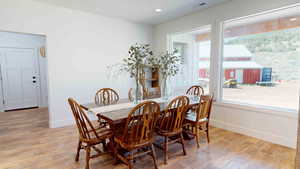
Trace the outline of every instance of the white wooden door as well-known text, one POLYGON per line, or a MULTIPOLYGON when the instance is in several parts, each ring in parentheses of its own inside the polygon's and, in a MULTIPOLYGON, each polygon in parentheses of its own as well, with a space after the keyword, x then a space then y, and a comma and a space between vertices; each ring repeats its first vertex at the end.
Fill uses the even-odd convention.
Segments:
POLYGON ((236 75, 237 83, 238 83, 242 84, 243 82, 243 70, 241 69, 237 69, 236 71, 236 75))
POLYGON ((21 109, 21 108, 38 107, 39 85, 37 78, 38 73, 37 72, 37 60, 36 53, 34 49, 4 48, 0 48, 2 50, 1 67, 2 80, 4 103, 4 110, 21 109))

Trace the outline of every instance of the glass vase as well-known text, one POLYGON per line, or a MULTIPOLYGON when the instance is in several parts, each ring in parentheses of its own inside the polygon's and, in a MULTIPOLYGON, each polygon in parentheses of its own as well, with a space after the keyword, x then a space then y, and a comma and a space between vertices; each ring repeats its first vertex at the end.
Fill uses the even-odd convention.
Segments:
POLYGON ((167 78, 163 77, 161 80, 161 98, 164 100, 168 100, 169 97, 168 86, 167 78))
POLYGON ((133 89, 133 98, 134 96, 133 100, 134 104, 136 104, 140 103, 143 99, 143 89, 141 84, 140 83, 139 78, 138 76, 135 80, 135 87, 133 89))

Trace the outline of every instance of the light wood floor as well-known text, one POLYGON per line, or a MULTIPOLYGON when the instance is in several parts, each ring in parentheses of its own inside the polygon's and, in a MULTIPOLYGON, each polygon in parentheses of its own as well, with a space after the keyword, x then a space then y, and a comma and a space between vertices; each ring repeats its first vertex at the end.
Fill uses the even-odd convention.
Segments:
MULTIPOLYGON (((84 151, 81 152, 80 162, 75 162, 74 158, 78 136, 75 126, 66 127, 54 129, 48 129, 48 116, 47 109, 32 109, 13 112, 0 112, 0 169, 83 169, 85 165, 84 158, 84 151)), ((207 144, 204 139, 201 144, 201 148, 197 149, 194 141, 186 141, 187 152, 187 156, 183 156, 180 145, 174 145, 170 147, 172 152, 168 161, 168 165, 163 165, 162 151, 156 149, 160 169, 294 169, 294 164, 295 150, 246 136, 216 128, 211 128, 211 143, 207 144)), ((107 169, 109 168, 118 169, 128 168, 123 164, 113 165, 113 159, 109 156, 105 156, 97 159, 92 159, 90 165, 91 169, 107 169)), ((136 161, 135 168, 153 168, 152 159, 146 156, 141 159, 136 161)))

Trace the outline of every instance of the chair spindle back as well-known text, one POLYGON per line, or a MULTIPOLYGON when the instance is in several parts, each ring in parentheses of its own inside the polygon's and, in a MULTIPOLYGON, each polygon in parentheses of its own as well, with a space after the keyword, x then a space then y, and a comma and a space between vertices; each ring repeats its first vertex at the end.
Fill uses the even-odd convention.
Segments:
POLYGON ((160 118, 159 123, 159 128, 165 132, 176 132, 181 130, 182 129, 183 121, 184 121, 186 112, 188 108, 189 102, 189 98, 186 96, 181 96, 177 97, 170 102, 165 111, 160 118))
POLYGON ((101 89, 96 92, 95 99, 95 104, 99 105, 106 104, 110 104, 117 103, 119 101, 119 97, 118 93, 114 90, 110 88, 103 88, 101 89))
POLYGON ((204 90, 201 86, 197 85, 195 85, 191 87, 187 90, 186 94, 189 95, 193 95, 200 96, 204 94, 204 90))
POLYGON ((159 104, 153 101, 147 101, 139 104, 131 110, 128 116, 122 138, 125 143, 129 144, 133 144, 137 145, 149 142, 153 139, 154 128, 156 123, 157 117, 160 111, 160 107, 159 104))
POLYGON ((72 111, 73 115, 75 119, 78 130, 81 138, 85 140, 86 141, 91 140, 89 139, 93 138, 93 135, 99 138, 99 137, 95 129, 95 128, 84 111, 80 106, 74 99, 70 98, 69 97, 68 101, 72 111))
POLYGON ((210 117, 212 104, 213 98, 213 96, 207 95, 201 95, 200 99, 200 103, 198 108, 197 111, 197 116, 196 120, 199 121, 199 120, 207 118, 208 120, 210 117))

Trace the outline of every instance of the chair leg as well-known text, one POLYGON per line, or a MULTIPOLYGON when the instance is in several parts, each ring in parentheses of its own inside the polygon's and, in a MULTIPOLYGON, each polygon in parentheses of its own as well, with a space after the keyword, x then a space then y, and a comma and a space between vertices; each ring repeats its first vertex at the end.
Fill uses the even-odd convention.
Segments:
POLYGON ((133 168, 132 162, 130 161, 128 161, 128 168, 131 169, 133 168))
POLYGON ((79 157, 82 144, 82 143, 80 140, 78 143, 77 151, 75 159, 75 161, 79 161, 79 157))
POLYGON ((154 163, 155 169, 158 169, 156 159, 156 155, 153 143, 151 146, 152 152, 152 156, 154 163))
POLYGON ((117 154, 118 154, 119 145, 117 143, 113 149, 114 153, 113 151, 114 155, 114 164, 117 164, 118 162, 118 158, 117 154))
POLYGON ((89 145, 87 145, 86 150, 86 169, 89 169, 89 166, 90 154, 91 149, 89 145))
POLYGON ((181 140, 180 138, 182 146, 184 155, 186 155, 186 152, 184 143, 183 134, 182 133, 180 134, 181 140))
POLYGON ((208 143, 210 143, 209 134, 209 129, 207 127, 206 134, 206 135, 208 143))
POLYGON ((132 163, 133 159, 133 155, 131 151, 130 153, 129 157, 130 156, 128 160, 128 168, 131 169, 133 168, 133 164, 132 163))
POLYGON ((194 127, 196 128, 195 131, 196 136, 197 148, 201 147, 200 146, 200 142, 199 144, 200 139, 199 141, 199 135, 198 126, 194 127))
POLYGON ((102 144, 103 151, 107 151, 107 144, 105 139, 101 142, 102 144))
POLYGON ((165 136, 164 145, 164 164, 167 164, 168 154, 167 156, 168 148, 168 138, 169 137, 165 136))

